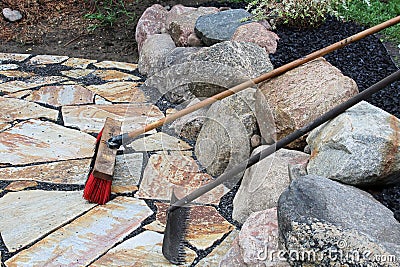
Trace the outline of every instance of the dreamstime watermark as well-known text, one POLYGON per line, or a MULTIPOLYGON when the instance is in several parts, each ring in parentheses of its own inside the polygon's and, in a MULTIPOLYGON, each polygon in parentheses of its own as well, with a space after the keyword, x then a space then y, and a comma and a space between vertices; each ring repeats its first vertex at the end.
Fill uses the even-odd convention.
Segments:
POLYGON ((345 262, 349 264, 354 264, 362 262, 377 262, 382 264, 387 263, 396 263, 399 259, 394 255, 384 254, 380 255, 374 254, 371 251, 367 250, 362 251, 345 249, 347 246, 347 242, 343 240, 337 242, 336 248, 331 248, 320 251, 310 249, 306 250, 275 250, 268 247, 268 242, 266 242, 263 250, 258 251, 257 260, 264 262, 266 266, 273 266, 274 263, 287 261, 292 262, 321 262, 327 260, 331 262, 345 262))

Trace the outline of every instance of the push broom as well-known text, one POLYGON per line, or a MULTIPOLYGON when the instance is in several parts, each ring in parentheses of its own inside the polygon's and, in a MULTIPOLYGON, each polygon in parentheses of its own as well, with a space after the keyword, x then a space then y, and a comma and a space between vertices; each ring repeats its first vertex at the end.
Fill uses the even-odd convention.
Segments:
POLYGON ((128 133, 120 134, 121 128, 121 123, 108 117, 102 131, 97 137, 96 148, 88 177, 84 190, 84 198, 90 202, 101 204, 106 203, 109 199, 111 191, 112 179, 115 166, 115 160, 118 148, 122 145, 127 143, 138 136, 204 107, 212 104, 219 100, 223 99, 245 89, 282 74, 301 65, 345 46, 400 22, 400 16, 394 18, 349 37, 282 66, 269 72, 233 87, 177 112, 152 123, 148 124, 137 130, 128 133))

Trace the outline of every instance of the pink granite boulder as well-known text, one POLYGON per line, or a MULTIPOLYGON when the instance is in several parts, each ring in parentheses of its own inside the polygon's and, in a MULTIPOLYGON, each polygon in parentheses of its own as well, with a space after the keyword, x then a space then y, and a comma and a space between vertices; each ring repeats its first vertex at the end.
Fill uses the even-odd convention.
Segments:
POLYGON ((140 52, 144 43, 148 36, 152 35, 166 32, 166 22, 168 11, 162 6, 158 4, 155 4, 150 7, 146 9, 139 20, 137 24, 135 36, 136 41, 138 45, 138 52, 140 52))
POLYGON ((267 53, 271 54, 276 52, 277 46, 277 42, 279 39, 278 35, 273 32, 268 30, 265 26, 257 22, 250 23, 239 26, 233 35, 231 39, 233 41, 247 42, 251 42, 256 44, 265 49, 267 53))

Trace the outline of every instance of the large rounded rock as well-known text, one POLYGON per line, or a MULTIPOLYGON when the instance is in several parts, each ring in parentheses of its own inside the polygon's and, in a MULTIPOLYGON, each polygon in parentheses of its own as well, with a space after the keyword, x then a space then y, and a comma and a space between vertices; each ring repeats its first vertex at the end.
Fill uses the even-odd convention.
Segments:
POLYGON ((199 51, 189 56, 189 59, 195 61, 208 61, 220 63, 238 69, 243 72, 251 78, 254 78, 272 70, 273 66, 266 51, 257 45, 252 43, 229 41, 224 41, 226 42, 219 43, 212 46, 203 48, 199 51))
POLYGON ((168 11, 162 6, 158 4, 155 4, 145 10, 139 20, 136 27, 135 38, 138 45, 138 51, 140 54, 143 44, 149 35, 158 34, 166 32, 166 22, 168 11))
MULTIPOLYGON (((289 169, 289 165, 295 165, 300 164, 305 165, 309 159, 309 155, 298 151, 283 149, 277 151, 272 155, 264 159, 246 170, 239 189, 233 201, 233 212, 232 217, 239 222, 242 223, 246 220, 251 213, 275 207, 277 206, 278 199, 281 194, 290 184, 289 169)), ((253 151, 252 156, 260 152, 269 146, 260 146, 253 151)))
POLYGON ((366 186, 400 184, 400 120, 394 116, 368 103, 363 101, 327 123, 311 132, 307 139, 312 155, 309 163, 307 167, 308 173, 322 176, 348 184, 366 186))
POLYGON ((166 57, 165 59, 164 66, 165 68, 170 67, 170 66, 180 64, 189 61, 189 57, 194 53, 199 51, 201 49, 198 47, 177 47, 171 51, 166 57))
MULTIPOLYGON (((333 66, 324 59, 319 58, 285 73, 260 84, 259 91, 256 95, 256 114, 260 129, 261 134, 265 140, 273 140, 272 136, 276 133, 278 140, 311 122, 319 116, 358 93, 357 84, 350 78, 342 74, 340 70, 333 66), (267 116, 265 110, 272 109, 273 111, 276 129, 269 128, 271 118, 267 116)), ((300 138, 289 145, 290 148, 302 148, 305 144, 305 138, 300 138)))
POLYGON ((252 17, 250 13, 243 9, 230 9, 213 14, 209 15, 205 15, 198 18, 195 25, 195 32, 206 45, 210 46, 219 42, 230 40, 232 36, 236 30, 239 26, 250 22, 245 20, 250 17, 252 17))
POLYGON ((308 257, 296 257, 296 253, 289 253, 289 259, 293 265, 305 266, 309 264, 313 266, 331 266, 339 261, 342 265, 353 266, 396 266, 396 263, 385 265, 389 262, 379 262, 379 256, 388 258, 392 255, 400 255, 400 223, 394 219, 392 212, 377 201, 367 193, 351 186, 341 184, 326 178, 312 175, 308 175, 294 180, 287 190, 282 193, 278 203, 278 218, 280 234, 287 250, 295 252, 299 255, 304 255, 308 257))
POLYGON ((151 76, 164 68, 164 64, 165 58, 171 50, 172 50, 176 47, 170 35, 166 34, 156 34, 149 36, 146 40, 143 45, 142 50, 139 56, 139 60, 138 64, 139 72, 143 75, 151 76))
MULTIPOLYGON (((213 104, 207 112, 205 122, 198 136, 195 148, 195 154, 200 163, 206 168, 208 173, 215 176, 219 175, 249 158, 250 152, 250 139, 254 131, 257 129, 256 120, 253 113, 254 107, 254 93, 256 89, 249 88, 245 90, 213 104)), ((243 175, 243 171, 224 184, 228 187, 233 187, 243 175)))

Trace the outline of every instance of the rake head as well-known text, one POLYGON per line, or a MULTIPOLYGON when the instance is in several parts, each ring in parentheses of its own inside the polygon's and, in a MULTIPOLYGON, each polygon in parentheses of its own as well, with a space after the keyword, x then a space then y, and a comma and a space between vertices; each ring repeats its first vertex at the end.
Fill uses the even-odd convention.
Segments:
POLYGON ((178 199, 173 191, 172 193, 170 205, 169 209, 167 211, 167 218, 163 241, 162 252, 165 258, 172 263, 177 265, 181 265, 185 263, 185 255, 186 257, 184 242, 185 244, 185 238, 189 216, 189 207, 172 206, 178 199))

